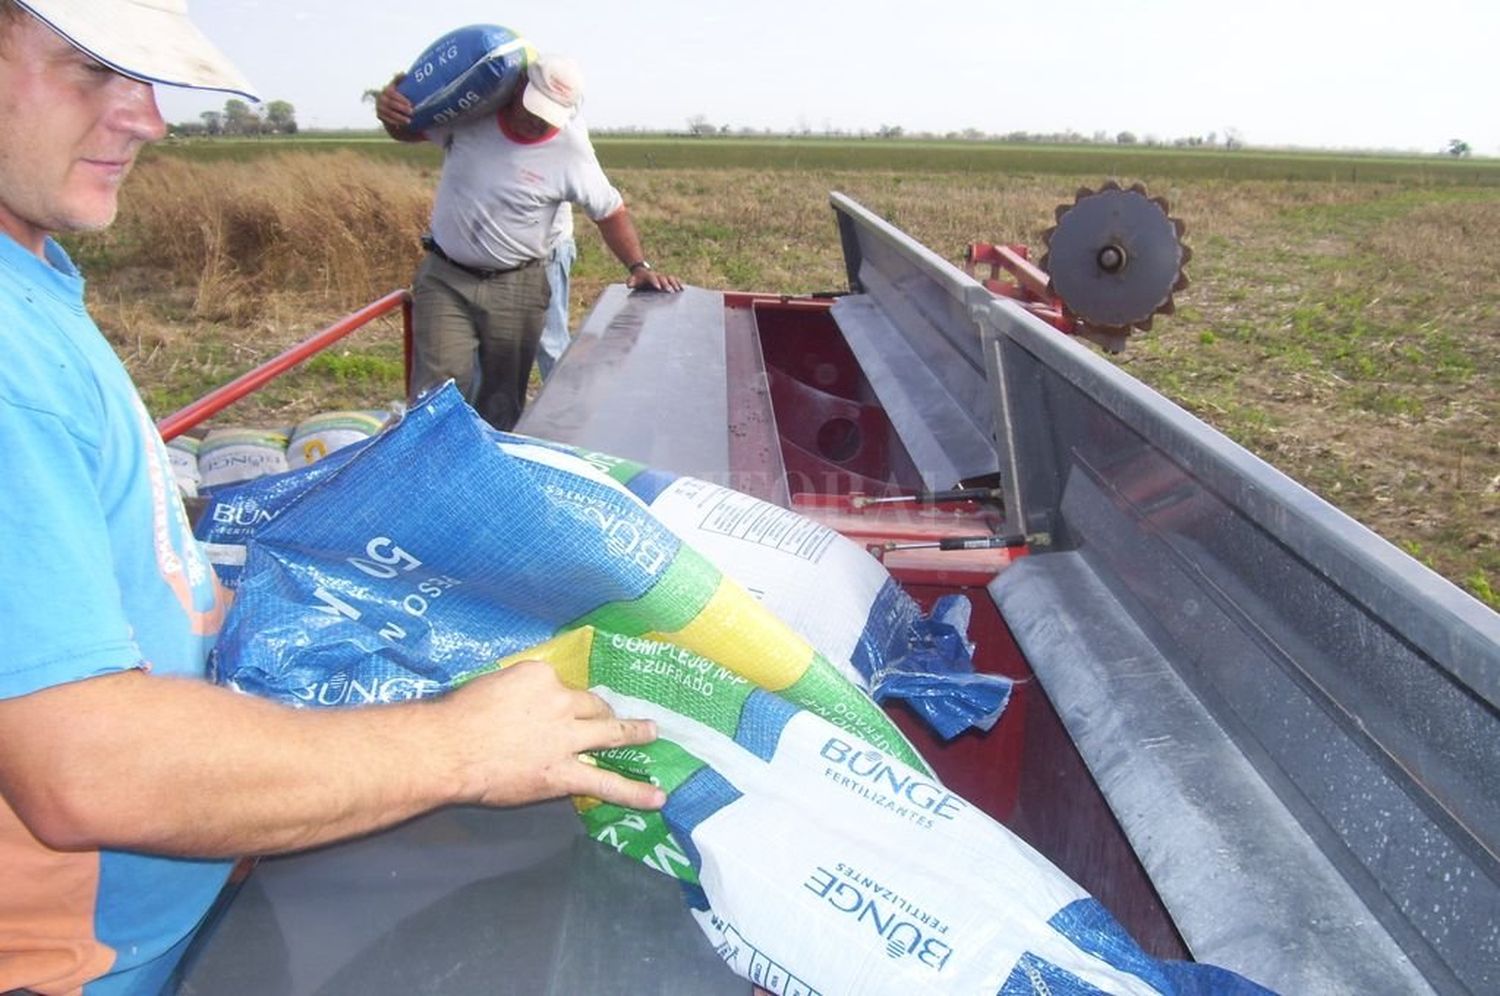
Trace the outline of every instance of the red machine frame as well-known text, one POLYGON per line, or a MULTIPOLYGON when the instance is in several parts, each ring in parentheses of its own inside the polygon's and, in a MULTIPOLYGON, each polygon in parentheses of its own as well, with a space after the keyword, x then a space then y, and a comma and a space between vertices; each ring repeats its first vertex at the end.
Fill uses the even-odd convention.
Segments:
POLYGON ((405 387, 410 387, 412 334, 412 298, 409 290, 399 288, 341 319, 248 372, 157 422, 157 428, 163 439, 168 441, 217 414, 285 372, 376 319, 400 308, 402 312, 405 387))
POLYGON ((970 244, 965 253, 964 270, 994 294, 1017 300, 1032 313, 1057 329, 1070 334, 1079 334, 1082 322, 1066 309, 1061 299, 1049 290, 1049 275, 1030 260, 1030 247, 1018 244, 999 245, 981 242, 970 244), (989 267, 988 277, 979 275, 976 271, 981 266, 989 267), (1002 273, 1008 274, 1012 280, 1001 280, 1002 273))

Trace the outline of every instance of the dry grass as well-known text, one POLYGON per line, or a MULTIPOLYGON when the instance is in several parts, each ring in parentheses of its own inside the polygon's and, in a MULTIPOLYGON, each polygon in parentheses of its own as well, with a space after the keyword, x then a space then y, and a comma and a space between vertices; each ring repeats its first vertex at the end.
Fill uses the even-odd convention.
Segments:
MULTIPOLYGON (((107 231, 75 239, 73 250, 92 279, 92 309, 156 412, 165 413, 273 355, 352 309, 406 283, 421 252, 417 242, 431 207, 431 178, 409 167, 393 167, 346 151, 317 155, 295 154, 208 166, 160 156, 140 165, 124 190, 119 221, 107 231)), ((374 397, 358 398, 362 382, 335 399, 323 395, 313 377, 291 379, 240 410, 246 419, 261 419, 266 407, 286 408, 293 419, 325 407, 367 403, 399 395, 399 329, 387 320, 377 336, 362 336, 357 350, 377 343, 393 371, 374 397)))
MULTIPOLYGON (((1120 361, 1127 369, 1492 604, 1500 573, 1500 399, 1494 374, 1500 364, 1500 191, 1485 189, 1307 182, 1201 180, 1143 176, 1189 225, 1193 285, 1178 301, 1180 313, 1134 343, 1120 361)), ((341 152, 205 164, 160 157, 144 164, 130 183, 118 225, 73 246, 92 277, 93 307, 156 411, 164 413, 410 278, 436 181, 431 169, 341 152)), ((652 260, 699 286, 796 294, 844 288, 847 281, 827 192, 840 189, 951 260, 971 241, 1040 243, 1057 203, 1102 177, 725 169, 616 169, 611 175, 628 197, 652 260)), ((241 422, 294 419, 320 409, 381 401, 400 393, 393 324, 235 415, 241 422)), ((586 222, 582 222, 573 297, 575 326, 601 289, 622 275, 586 222)))

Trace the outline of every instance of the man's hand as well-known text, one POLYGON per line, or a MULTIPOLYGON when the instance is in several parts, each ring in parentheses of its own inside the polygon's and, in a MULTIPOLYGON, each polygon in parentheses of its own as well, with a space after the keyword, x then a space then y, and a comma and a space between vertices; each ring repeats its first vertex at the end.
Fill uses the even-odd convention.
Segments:
POLYGON ((683 284, 674 276, 654 271, 646 261, 639 236, 628 208, 622 203, 616 210, 604 218, 595 220, 605 244, 628 271, 626 286, 631 289, 643 288, 659 291, 677 292, 682 290, 683 284))
POLYGON ((681 281, 675 276, 659 272, 648 267, 637 267, 630 273, 625 285, 632 290, 643 288, 659 291, 674 292, 680 292, 683 288, 681 281))
POLYGON ((568 795, 585 795, 637 809, 657 809, 666 802, 661 789, 599 768, 581 758, 585 752, 652 742, 657 735, 653 722, 618 718, 598 695, 565 687, 550 666, 537 661, 523 661, 467 684, 434 705, 448 710, 462 779, 461 798, 486 805, 507 806, 568 795))
POLYGON ((397 73, 378 95, 375 102, 377 118, 385 128, 393 137, 404 138, 413 136, 410 127, 413 105, 396 87, 405 77, 406 73, 397 73))

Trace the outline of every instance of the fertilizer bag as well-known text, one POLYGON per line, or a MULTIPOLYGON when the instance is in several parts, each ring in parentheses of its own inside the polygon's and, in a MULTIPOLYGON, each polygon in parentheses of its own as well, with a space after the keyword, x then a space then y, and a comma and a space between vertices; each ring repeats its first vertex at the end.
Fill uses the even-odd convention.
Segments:
MULTIPOLYGON (((884 713, 799 636, 652 517, 641 504, 613 484, 509 457, 450 386, 412 409, 397 426, 375 437, 257 526, 253 524, 237 595, 210 663, 217 679, 235 688, 296 705, 335 706, 437 695, 467 673, 547 640, 559 632, 588 627, 623 637, 663 643, 704 657, 829 719, 917 767, 923 762, 884 713)), ((612 823, 626 853, 644 857, 673 847, 658 815, 602 812, 586 815, 585 824, 612 823)))
MULTIPOLYGON (((662 734, 655 743, 598 753, 600 765, 662 785, 669 801, 660 814, 580 801, 589 836, 682 882, 699 924, 732 969, 777 993, 1187 993, 1182 972, 1201 982, 1213 969, 1157 963, 1139 951, 1095 902, 1013 836, 943 787, 868 698, 742 590, 613 486, 507 454, 450 390, 424 403, 288 503, 252 538, 240 589, 213 659, 222 681, 305 707, 427 696, 518 658, 544 659, 572 686, 593 688, 622 715, 652 718, 662 734), (395 492, 434 496, 424 509, 391 498, 395 492)), ((1217 992, 1256 992, 1235 977, 1216 974, 1217 992)))
POLYGON ((289 439, 289 429, 219 428, 207 433, 198 448, 200 488, 206 489, 285 472, 288 468, 286 451, 289 439))
MULTIPOLYGON (((926 616, 881 565, 851 541, 798 514, 707 482, 671 475, 619 459, 491 430, 476 418, 452 412, 450 417, 469 422, 499 450, 500 457, 477 441, 468 443, 484 461, 501 461, 529 487, 555 494, 577 492, 574 483, 596 495, 595 518, 609 547, 632 550, 640 540, 634 535, 644 507, 654 533, 668 526, 667 541, 684 541, 694 554, 704 552, 713 568, 743 585, 845 677, 880 700, 890 694, 907 700, 942 736, 951 737, 967 727, 990 728, 1007 702, 1012 683, 1001 676, 974 674, 966 632, 968 603, 960 598, 926 616)), ((358 452, 337 450, 310 468, 215 490, 196 530, 223 583, 236 588, 245 559, 245 544, 284 510, 358 452)), ((432 464, 433 487, 419 489, 397 469, 376 503, 406 505, 408 494, 449 490, 442 467, 432 464)), ((472 516, 513 517, 514 509, 477 505, 472 516)), ((471 459, 448 448, 438 457, 458 463, 471 459)), ((393 430, 407 436, 424 430, 404 424, 393 430)), ((445 409, 462 406, 451 398, 438 402, 445 409)))
POLYGON ((529 44, 512 30, 497 25, 477 24, 450 31, 435 41, 416 57, 397 88, 413 105, 410 129, 420 132, 492 111, 509 99, 522 77, 533 54, 529 44))
MULTIPOLYGON (((1101 905, 1010 831, 945 788, 933 776, 715 663, 670 645, 582 627, 495 666, 526 658, 546 660, 569 685, 593 689, 620 715, 653 719, 660 735, 655 743, 598 753, 600 766, 655 783, 668 793, 662 815, 674 848, 640 856, 648 865, 680 878, 693 916, 721 956, 737 973, 776 994, 949 994, 1063 996, 1090 994, 1258 996, 1268 991, 1232 973, 1211 966, 1158 960, 1142 951, 1101 905)), ((622 851, 618 830, 631 824, 624 810, 614 822, 600 821, 590 830, 598 841, 622 851)))
POLYGON ((581 475, 603 475, 641 501, 661 523, 747 589, 776 616, 787 623, 856 684, 879 700, 902 698, 942 736, 950 739, 967 728, 991 729, 1007 702, 1013 682, 1003 676, 973 672, 972 646, 966 639, 970 607, 964 595, 944 596, 927 616, 879 561, 858 544, 800 513, 702 479, 676 475, 612 456, 505 433, 495 433, 506 452, 522 460, 558 465, 581 475))
POLYGON ((166 447, 174 478, 185 497, 197 497, 202 479, 198 463, 200 440, 192 436, 180 435, 168 441, 166 447))
POLYGON ((334 411, 312 416, 297 424, 292 432, 287 449, 287 463, 290 470, 305 467, 326 458, 332 453, 365 440, 379 431, 389 414, 385 412, 355 411, 334 411))
POLYGON ((217 487, 206 493, 205 508, 195 521, 194 531, 221 583, 231 591, 237 587, 245 560, 247 544, 252 536, 318 482, 327 477, 358 453, 369 442, 368 438, 339 448, 312 464, 290 471, 217 487))

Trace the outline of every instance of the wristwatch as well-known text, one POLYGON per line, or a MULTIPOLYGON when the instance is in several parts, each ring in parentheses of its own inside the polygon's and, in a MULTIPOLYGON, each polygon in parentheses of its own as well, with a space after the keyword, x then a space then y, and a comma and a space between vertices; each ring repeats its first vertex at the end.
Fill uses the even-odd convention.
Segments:
POLYGON ((643 259, 629 265, 626 272, 633 274, 639 269, 643 269, 648 271, 653 269, 649 262, 643 259))

